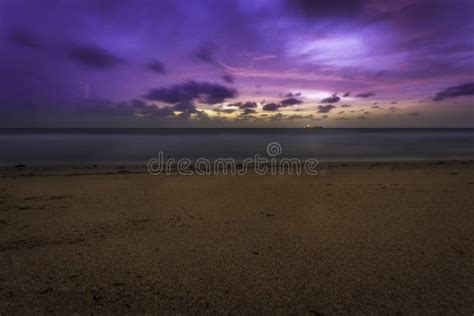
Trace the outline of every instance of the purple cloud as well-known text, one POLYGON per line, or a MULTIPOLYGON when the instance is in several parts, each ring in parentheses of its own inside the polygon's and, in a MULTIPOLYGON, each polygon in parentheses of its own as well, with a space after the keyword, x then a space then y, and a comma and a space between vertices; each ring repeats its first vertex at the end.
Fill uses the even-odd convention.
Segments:
POLYGON ((321 103, 336 103, 340 101, 340 97, 339 97, 335 94, 332 95, 332 96, 325 98, 321 100, 321 103))
POLYGON ((94 68, 104 70, 114 68, 118 65, 124 62, 124 60, 108 51, 100 47, 93 45, 73 45, 68 48, 67 53, 68 57, 69 57, 76 62, 91 68, 94 68))
POLYGON ((225 82, 233 84, 231 83, 234 83, 235 79, 234 77, 228 74, 226 74, 222 76, 222 78, 225 82))
POLYGON ((367 98, 375 96, 375 93, 371 92, 367 92, 365 93, 360 93, 356 95, 356 97, 365 98, 367 98))
POLYGON ((474 82, 471 82, 463 84, 456 86, 452 86, 447 88, 442 91, 438 92, 433 99, 435 101, 441 101, 447 98, 462 96, 474 95, 474 82))
POLYGON ((163 63, 157 60, 154 60, 152 61, 146 65, 146 68, 151 71, 157 73, 161 74, 165 74, 166 73, 165 68, 163 63))
POLYGON ((15 45, 32 48, 37 48, 41 46, 41 43, 36 34, 28 30, 24 29, 11 29, 7 31, 6 35, 6 39, 11 43, 15 45))
POLYGON ((145 97, 151 100, 160 101, 171 104, 191 102, 191 101, 196 100, 208 104, 215 104, 223 102, 227 99, 234 98, 237 96, 237 91, 233 89, 214 83, 187 81, 187 82, 166 87, 150 90, 145 97))
POLYGON ((318 111, 316 112, 321 113, 327 113, 334 109, 335 107, 334 105, 330 104, 328 105, 319 105, 318 107, 318 111))
POLYGON ((273 112, 278 110, 281 106, 279 104, 273 103, 268 103, 263 106, 263 110, 266 111, 268 111, 273 112))
POLYGON ((280 102, 282 106, 289 106, 301 104, 304 102, 300 100, 292 97, 292 98, 285 99, 280 102))

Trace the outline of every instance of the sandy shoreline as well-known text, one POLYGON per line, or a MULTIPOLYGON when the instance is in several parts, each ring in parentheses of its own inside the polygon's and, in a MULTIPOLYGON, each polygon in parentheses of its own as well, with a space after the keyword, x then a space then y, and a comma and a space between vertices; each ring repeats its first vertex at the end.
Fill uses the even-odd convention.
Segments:
POLYGON ((474 162, 404 162, 400 163, 334 163, 325 165, 328 172, 326 176, 258 176, 252 173, 244 176, 150 176, 140 167, 36 168, 0 168, 0 313, 51 312, 145 312, 254 313, 289 312, 315 314, 358 312, 453 313, 471 314, 474 310, 472 229, 474 222, 474 162))

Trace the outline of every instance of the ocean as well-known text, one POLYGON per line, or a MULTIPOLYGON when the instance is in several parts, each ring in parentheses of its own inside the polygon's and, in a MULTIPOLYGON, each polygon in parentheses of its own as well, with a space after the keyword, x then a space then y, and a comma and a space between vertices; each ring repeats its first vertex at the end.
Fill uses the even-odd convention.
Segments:
POLYGON ((111 165, 145 165, 148 160, 162 152, 165 159, 170 158, 187 158, 194 160, 202 157, 212 160, 221 157, 239 160, 256 155, 268 158, 267 145, 276 141, 280 147, 277 158, 315 158, 321 161, 398 161, 421 160, 474 160, 474 129, 385 129, 379 128, 361 129, 324 129, 0 129, 0 166, 14 166, 20 164, 31 166, 111 165))

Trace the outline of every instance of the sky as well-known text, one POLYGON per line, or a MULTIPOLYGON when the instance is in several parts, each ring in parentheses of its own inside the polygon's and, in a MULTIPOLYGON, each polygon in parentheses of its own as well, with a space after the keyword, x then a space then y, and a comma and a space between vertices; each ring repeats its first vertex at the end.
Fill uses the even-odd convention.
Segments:
POLYGON ((0 0, 0 127, 105 127, 301 127, 308 124, 329 127, 474 127, 474 0, 401 0, 395 1, 359 0, 155 0, 0 0))

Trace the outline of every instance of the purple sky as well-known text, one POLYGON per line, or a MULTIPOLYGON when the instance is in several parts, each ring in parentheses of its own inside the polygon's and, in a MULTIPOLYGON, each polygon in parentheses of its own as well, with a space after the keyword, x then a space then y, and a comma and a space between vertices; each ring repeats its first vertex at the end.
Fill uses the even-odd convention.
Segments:
POLYGON ((224 0, 169 1, 131 0, 0 0, 0 127, 298 127, 309 124, 331 127, 474 127, 474 0, 435 1, 408 0, 390 1, 362 0, 224 0))

